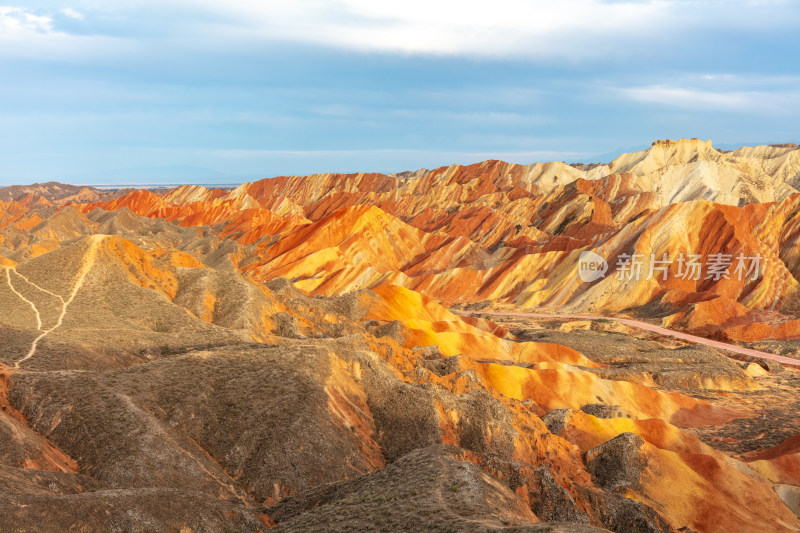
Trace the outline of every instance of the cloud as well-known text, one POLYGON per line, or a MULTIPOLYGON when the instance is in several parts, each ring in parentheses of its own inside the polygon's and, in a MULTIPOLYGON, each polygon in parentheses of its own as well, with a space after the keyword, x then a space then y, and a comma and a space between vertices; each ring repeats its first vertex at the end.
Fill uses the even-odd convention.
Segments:
POLYGON ((660 83, 610 89, 613 94, 625 100, 660 106, 691 110, 718 111, 749 114, 756 113, 795 114, 800 104, 800 91, 796 88, 800 82, 800 76, 762 76, 754 77, 729 74, 703 74, 692 76, 678 76, 674 84, 660 83))
POLYGON ((70 34, 67 18, 84 21, 81 31, 109 38, 128 37, 143 48, 169 47, 190 50, 252 50, 254 46, 279 42, 369 53, 508 59, 584 61, 590 59, 685 53, 715 40, 714 33, 745 35, 755 32, 779 32, 793 30, 800 19, 800 4, 786 0, 503 0, 494 0, 490 4, 452 0, 291 0, 226 0, 174 0, 168 3, 155 0, 132 0, 122 3, 99 4, 88 0, 72 0, 68 8, 56 0, 42 0, 40 8, 0 8, 0 32, 13 26, 41 33, 70 34))
POLYGON ((74 34, 59 26, 57 22, 68 22, 64 19, 83 20, 84 14, 72 8, 55 9, 49 10, 44 8, 35 10, 22 7, 0 6, 0 60, 11 59, 43 59, 47 61, 62 60, 72 61, 89 57, 112 56, 122 51, 129 51, 134 49, 129 40, 110 35, 96 34, 74 34))
POLYGON ((64 15, 69 18, 77 20, 83 20, 85 15, 71 8, 64 8, 59 11, 64 15))
POLYGON ((691 88, 661 85, 653 85, 641 87, 624 88, 617 90, 624 98, 638 102, 657 104, 687 109, 699 109, 732 110, 748 108, 756 96, 756 93, 738 92, 725 92, 701 90, 691 88))
POLYGON ((53 22, 52 17, 36 15, 23 8, 4 6, 0 6, 0 37, 5 37, 17 35, 30 32, 50 32, 53 28, 53 22))
POLYGON ((494 57, 514 56, 519 57, 561 56, 565 53, 591 57, 608 49, 610 35, 616 34, 618 40, 630 41, 650 30, 656 21, 663 25, 674 18, 670 3, 660 0, 625 2, 609 2, 601 0, 577 0, 557 2, 546 0, 495 0, 491 5, 453 0, 414 0, 378 2, 367 0, 296 0, 292 2, 231 0, 223 5, 211 0, 184 0, 184 5, 215 13, 237 33, 267 39, 306 43, 367 52, 494 57))
POLYGON ((561 0, 495 0, 489 4, 456 0, 406 0, 402 1, 346 0, 261 0, 229 0, 223 4, 215 0, 178 0, 187 12, 215 13, 218 23, 228 26, 230 37, 250 37, 312 44, 365 52, 504 58, 557 58, 584 59, 612 55, 635 55, 644 49, 674 53, 676 47, 689 48, 692 42, 702 41, 713 30, 748 32, 759 31, 779 31, 797 22, 800 9, 785 0, 772 0, 767 3, 744 0, 561 0))

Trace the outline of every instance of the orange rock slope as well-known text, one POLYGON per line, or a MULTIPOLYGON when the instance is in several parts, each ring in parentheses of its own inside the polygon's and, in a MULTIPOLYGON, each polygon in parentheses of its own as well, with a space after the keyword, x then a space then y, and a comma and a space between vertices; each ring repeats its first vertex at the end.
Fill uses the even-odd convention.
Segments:
MULTIPOLYGON (((174 395, 164 394, 186 369, 251 368, 261 353, 277 348, 280 363, 321 380, 319 390, 302 380, 306 402, 324 401, 325 424, 356 450, 338 465, 351 468, 345 476, 317 481, 317 485, 373 473, 417 447, 442 444, 458 447, 463 457, 512 488, 513 494, 533 509, 543 498, 542 482, 591 524, 615 527, 625 514, 613 506, 632 506, 663 532, 689 528, 700 532, 757 531, 790 532, 800 527, 789 503, 796 486, 796 439, 743 460, 713 448, 691 433, 755 416, 751 404, 730 405, 692 396, 688 390, 668 391, 625 376, 615 380, 608 365, 560 343, 525 341, 491 320, 460 317, 428 294, 410 289, 402 267, 415 260, 414 253, 429 257, 446 246, 447 238, 412 226, 374 206, 353 206, 334 211, 316 222, 302 222, 268 243, 242 244, 243 253, 270 261, 239 269, 255 278, 267 275, 257 269, 272 262, 287 270, 313 264, 321 265, 322 286, 306 283, 308 293, 287 282, 257 283, 240 273, 210 267, 213 255, 194 248, 206 230, 125 218, 130 238, 100 233, 106 213, 82 214, 69 207, 53 213, 7 252, 21 260, 0 283, 0 327, 20 349, 0 352, 0 431, 14 435, 30 461, 14 468, 75 472, 75 457, 102 465, 110 450, 70 457, 34 429, 77 450, 108 442, 85 438, 79 423, 48 420, 34 410, 38 402, 58 401, 74 380, 97 395, 95 401, 126 406, 137 418, 102 418, 109 427, 146 417, 146 441, 158 438, 143 457, 166 461, 179 472, 186 465, 163 454, 184 430, 187 449, 208 445, 197 456, 220 477, 238 476, 234 486, 269 492, 258 500, 271 505, 308 487, 269 477, 242 484, 242 478, 266 464, 264 450, 254 450, 248 468, 225 465, 238 459, 256 425, 229 442, 219 438, 225 432, 205 431, 208 424, 245 416, 252 404, 251 392, 243 405, 225 395, 208 404, 218 389, 248 378, 255 388, 265 385, 260 374, 229 373, 174 395), (373 287, 332 300, 312 297, 327 282, 373 287), (53 307, 66 310, 58 328, 49 332, 30 358, 20 359, 44 323, 53 324, 53 307), (168 370, 190 362, 153 384, 144 377, 125 390, 117 383, 126 376, 168 370), (18 409, 37 414, 27 418, 8 401, 9 377, 15 382, 18 409), (38 242, 54 242, 52 252, 23 256, 38 242), (153 386, 153 397, 142 408, 133 402, 153 386), (156 246, 158 233, 164 241, 185 239, 171 246, 156 246), (309 363, 310 354, 320 348, 326 355, 309 363), (382 416, 403 423, 377 425, 382 416), (611 414, 592 411, 597 405, 614 410, 611 414), (154 422, 169 413, 175 423, 154 422)), ((733 365, 742 377, 726 394, 751 392, 761 387, 733 365)), ((68 402, 45 412, 67 418, 90 402, 68 402)), ((307 442, 292 442, 298 451, 284 460, 292 472, 307 442)), ((733 227, 728 237, 747 244, 755 231, 738 234, 733 227)), ((208 471, 189 465, 197 480, 214 481, 208 471)), ((33 214, 23 211, 8 227, 19 229, 33 214)), ((275 445, 278 419, 261 445, 275 445)), ((296 416, 284 428, 292 436, 309 432, 296 430, 296 416)), ((295 379, 295 374, 268 375, 272 380, 295 379)))
MULTIPOLYGON (((76 205, 85 216, 98 208, 113 211, 125 208, 144 217, 162 218, 185 227, 207 226, 216 236, 248 247, 236 257, 236 266, 256 281, 287 277, 300 288, 327 296, 390 283, 414 289, 449 305, 488 302, 499 305, 590 313, 612 313, 645 308, 668 325, 703 335, 738 341, 800 338, 797 276, 800 272, 800 197, 795 188, 800 150, 791 146, 745 148, 728 154, 697 140, 656 142, 648 151, 622 156, 610 164, 588 167, 552 163, 523 166, 495 161, 394 175, 362 174, 272 178, 246 184, 229 191, 190 186, 159 193, 139 190, 112 200, 76 205), (579 278, 579 256, 589 250, 605 258, 610 268, 605 278, 586 283, 579 278), (641 261, 638 277, 618 279, 619 264, 632 255, 641 261), (708 270, 715 257, 727 258, 727 269, 721 278, 708 270), (695 276, 679 261, 693 256, 703 269, 695 276), (664 258, 671 262, 665 270, 648 268, 664 258), (757 257, 759 269, 749 270, 757 257)), ((27 207, 8 206, 5 225, 29 226, 36 222, 19 213, 27 207)))
MULTIPOLYGON (((747 414, 747 409, 739 410, 719 407, 683 394, 663 391, 632 383, 599 378, 586 369, 601 367, 574 350, 554 344, 508 342, 509 334, 492 322, 480 321, 473 326, 421 294, 393 285, 384 285, 374 289, 380 301, 371 303, 366 318, 386 322, 397 321, 403 325, 400 341, 406 348, 435 343, 445 356, 459 354, 458 371, 444 377, 456 391, 465 386, 455 377, 470 371, 482 386, 493 394, 527 403, 532 411, 547 421, 559 410, 565 410, 561 427, 548 425, 548 430, 578 449, 587 464, 594 483, 602 487, 609 483, 628 498, 643 502, 656 509, 676 527, 688 526, 698 531, 738 531, 751 526, 760 531, 790 531, 800 526, 798 520, 776 494, 772 483, 800 483, 788 477, 795 472, 791 455, 780 463, 757 461, 748 464, 715 450, 681 428, 718 425, 747 414), (620 474, 616 481, 607 481, 602 475, 593 472, 595 456, 604 454, 603 449, 626 439, 637 438, 639 443, 613 451, 614 468, 621 468, 628 461, 640 464, 635 480, 627 480, 620 474), (598 402, 617 405, 620 413, 610 417, 597 417, 582 411, 582 406, 598 402), (782 477, 776 476, 779 466, 782 477)), ((796 452, 796 437, 774 453, 781 457, 796 452)), ((449 416, 445 411, 441 416, 445 435, 455 430, 449 416)), ((573 468, 567 456, 557 460, 568 473, 573 468)), ((524 445, 518 452, 521 459, 531 452, 524 445)), ((771 451, 764 451, 758 457, 772 456, 771 451)), ((362 293, 363 301, 369 299, 368 293, 362 293)))

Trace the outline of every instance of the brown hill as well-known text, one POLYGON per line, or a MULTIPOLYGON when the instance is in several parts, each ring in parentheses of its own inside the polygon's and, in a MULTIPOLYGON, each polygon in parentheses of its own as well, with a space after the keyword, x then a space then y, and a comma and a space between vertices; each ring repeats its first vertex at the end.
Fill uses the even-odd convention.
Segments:
POLYGON ((38 183, 30 185, 16 185, 0 188, 0 201, 18 201, 27 205, 36 205, 40 207, 46 207, 52 205, 63 205, 71 202, 82 203, 96 201, 108 196, 109 193, 87 186, 78 186, 54 182, 38 183))
MULTIPOLYGON (((283 282, 260 287, 237 274, 214 271, 183 252, 142 249, 119 237, 97 236, 63 246, 11 269, 0 297, 6 310, 4 354, 5 408, 0 414, 15 443, 3 453, 9 487, 2 498, 16 525, 35 519, 70 493, 87 517, 78 522, 102 528, 110 505, 139 510, 134 522, 193 525, 185 510, 207 500, 203 524, 225 517, 225 527, 254 528, 273 519, 288 530, 323 529, 338 513, 343 528, 382 516, 387 527, 406 519, 409 529, 445 524, 452 528, 534 528, 536 522, 561 520, 619 531, 672 531, 685 524, 701 531, 722 531, 759 520, 768 530, 787 531, 800 525, 774 492, 770 482, 689 434, 689 429, 721 426, 754 416, 749 408, 720 405, 679 392, 661 391, 629 374, 612 373, 607 362, 552 343, 522 342, 492 322, 461 319, 425 296, 392 284, 334 299, 312 298, 283 282), (622 434, 638 435, 638 449, 630 451, 648 466, 625 476, 630 488, 622 492, 599 474, 599 460, 621 469, 627 460, 582 455, 622 434), (25 480, 25 466, 61 473, 59 492, 25 480), (41 339, 32 355, 26 355, 37 329, 36 311, 46 332, 63 309, 62 300, 69 303, 60 325, 41 339), (596 402, 616 404, 623 415, 580 414, 596 402), (687 512, 686 498, 697 495, 712 506, 687 512), (726 508, 729 519, 708 522, 708 509, 726 508), (671 471, 669 495, 651 478, 671 471), (557 428, 549 422, 562 409, 569 413, 557 428), (445 451, 426 448, 439 442, 453 446, 445 451), (386 506, 394 497, 409 503, 386 506), (441 504, 417 506, 438 497, 441 504), (746 487, 747 501, 736 489, 746 487)), ((705 366, 733 391, 759 389, 742 371, 735 381, 723 360, 705 366)))
POLYGON ((615 313, 637 310, 643 315, 698 334, 739 341, 800 338, 796 272, 800 260, 796 252, 798 150, 792 146, 771 146, 720 152, 707 143, 694 140, 659 141, 646 151, 624 155, 609 164, 582 169, 559 163, 520 166, 493 160, 464 167, 454 166, 404 175, 357 174, 275 178, 244 185, 228 192, 187 185, 161 196, 142 190, 113 200, 80 205, 81 211, 128 209, 141 216, 163 218, 186 227, 210 224, 214 235, 250 248, 236 250, 230 264, 260 281, 287 276, 306 290, 329 296, 388 283, 400 284, 431 296, 448 305, 484 303, 585 313, 615 313), (727 278, 707 280, 707 265, 698 280, 680 277, 679 257, 693 256, 704 266, 718 255, 761 259, 761 270, 754 279, 730 279, 737 265, 728 265, 727 278), (589 284, 578 277, 578 257, 587 250, 606 258, 613 274, 620 259, 633 255, 647 261, 638 279, 621 280, 612 275, 589 284), (664 279, 648 274, 649 263, 664 256, 672 261, 664 279))
POLYGON ((730 340, 770 339, 788 357, 800 330, 798 318, 798 212, 796 147, 763 147, 724 153, 698 140, 654 143, 651 149, 586 169, 557 163, 522 166, 496 161, 395 175, 365 174, 274 178, 223 191, 187 186, 164 192, 136 191, 113 198, 66 200, 28 191, 0 203, 0 450, 0 512, 11 531, 69 528, 80 530, 262 531, 272 526, 289 531, 364 530, 700 532, 799 531, 798 422, 799 371, 769 362, 741 364, 715 349, 609 322, 572 319, 562 313, 629 314, 708 336, 730 340), (764 262, 751 278, 682 279, 676 263, 646 280, 613 275, 583 283, 578 272, 580 254, 588 250, 605 257, 613 268, 625 254, 695 254, 705 263, 718 254, 760 255, 764 262), (460 316, 458 309, 547 308, 550 318, 460 316))

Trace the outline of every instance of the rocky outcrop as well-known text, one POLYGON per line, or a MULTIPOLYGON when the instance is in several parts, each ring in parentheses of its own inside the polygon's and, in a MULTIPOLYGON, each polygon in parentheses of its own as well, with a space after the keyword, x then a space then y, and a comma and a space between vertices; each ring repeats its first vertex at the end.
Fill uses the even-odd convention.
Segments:
POLYGON ((586 464, 595 484, 604 488, 611 490, 628 487, 635 487, 639 485, 639 479, 647 463, 647 458, 640 452, 644 442, 641 436, 634 433, 622 433, 616 437, 586 452, 585 457, 586 464))

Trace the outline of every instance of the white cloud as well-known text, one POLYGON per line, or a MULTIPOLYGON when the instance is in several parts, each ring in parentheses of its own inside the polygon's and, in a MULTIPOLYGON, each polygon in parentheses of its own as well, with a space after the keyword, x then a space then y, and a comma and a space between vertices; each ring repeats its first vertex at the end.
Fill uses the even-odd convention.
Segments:
POLYGON ((39 58, 67 60, 116 54, 123 50, 132 50, 130 41, 116 37, 99 35, 75 35, 58 28, 56 21, 51 14, 59 12, 68 17, 75 18, 84 17, 81 13, 70 8, 50 11, 44 10, 35 11, 22 7, 0 6, 0 59, 17 58, 31 59, 39 58))
POLYGON ((484 57, 564 58, 577 60, 612 55, 634 55, 645 49, 675 54, 678 47, 684 51, 716 29, 727 31, 774 31, 793 26, 800 17, 798 6, 784 0, 771 0, 768 10, 761 2, 748 0, 494 0, 489 3, 458 0, 302 0, 263 0, 256 2, 249 0, 177 0, 186 12, 213 14, 220 25, 227 25, 226 37, 234 40, 243 36, 315 44, 358 51, 484 57))
POLYGON ((83 20, 85 15, 71 8, 64 8, 59 11, 67 17, 77 20, 83 20))
POLYGON ((751 104, 756 95, 755 93, 741 92, 725 92, 702 90, 691 88, 659 85, 618 89, 622 96, 633 101, 657 104, 688 109, 708 109, 729 110, 742 109, 751 104))
POLYGON ((702 74, 704 75, 679 77, 671 83, 611 88, 612 94, 626 100, 688 110, 710 110, 747 113, 788 113, 795 114, 800 104, 800 91, 796 89, 800 83, 800 78, 793 76, 773 76, 759 77, 739 76, 731 74, 702 74))
MULTIPOLYGON (((800 21, 800 2, 777 0, 494 0, 490 3, 468 2, 461 0, 241 0, 171 0, 130 0, 105 4, 87 0, 71 0, 68 8, 59 0, 42 0, 40 8, 0 7, 0 38, 24 44, 31 40, 34 51, 41 42, 35 35, 70 35, 58 23, 66 17, 76 20, 92 20, 96 26, 86 25, 85 30, 109 40, 120 38, 120 29, 142 49, 159 49, 165 46, 190 50, 224 50, 249 49, 265 41, 308 44, 361 52, 492 58, 518 58, 577 61, 610 57, 628 59, 638 55, 671 54, 689 53, 717 30, 725 33, 791 29, 800 21)), ((7 47, 0 56, 12 53, 7 47)))
POLYGON ((137 28, 142 28, 139 45, 173 46, 191 49, 223 49, 248 48, 260 41, 299 43, 366 52, 502 58, 563 59, 575 61, 605 57, 631 57, 646 51, 653 53, 685 53, 715 31, 775 31, 795 27, 800 18, 800 3, 781 0, 495 0, 488 4, 458 0, 235 0, 171 0, 130 0, 105 4, 87 0, 71 0, 68 8, 59 0, 42 0, 43 8, 0 8, 0 36, 14 28, 41 33, 58 33, 58 16, 53 23, 53 13, 83 21, 84 15, 99 14, 88 18, 103 21, 107 26, 93 28, 95 35, 104 34, 111 39, 123 24, 127 35, 136 35, 137 28))
POLYGON ((608 49, 612 40, 632 41, 653 31, 656 25, 667 26, 675 17, 673 6, 665 0, 610 2, 602 0, 576 0, 555 2, 550 0, 494 0, 491 4, 453 0, 406 0, 402 1, 342 0, 324 1, 318 0, 268 1, 230 0, 223 5, 215 0, 184 0, 184 5, 215 13, 230 24, 231 36, 246 34, 265 38, 310 43, 359 51, 481 56, 486 57, 508 56, 535 57, 571 54, 583 57, 597 55, 608 49))
POLYGON ((4 36, 18 34, 28 32, 48 32, 52 30, 53 26, 53 22, 51 17, 38 15, 31 13, 27 10, 22 8, 6 6, 0 6, 0 36, 4 36))

